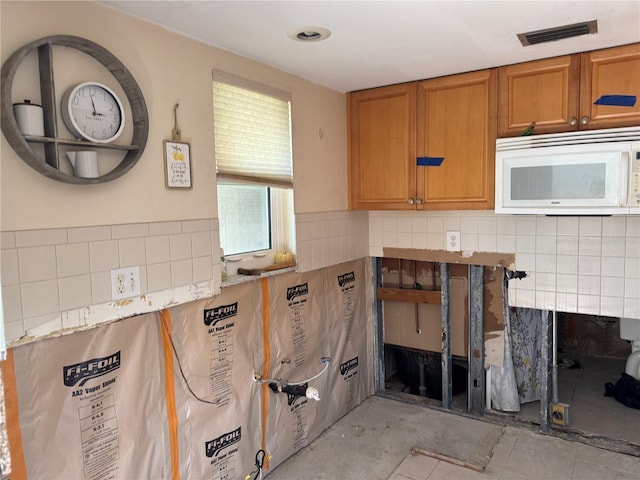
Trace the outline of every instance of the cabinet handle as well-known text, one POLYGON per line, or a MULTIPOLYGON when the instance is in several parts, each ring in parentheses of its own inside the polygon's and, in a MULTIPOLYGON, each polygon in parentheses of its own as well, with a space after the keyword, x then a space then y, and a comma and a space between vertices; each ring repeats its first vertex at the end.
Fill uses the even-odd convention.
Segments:
POLYGON ((423 204, 423 200, 421 198, 417 198, 416 200, 416 204, 418 205, 422 205, 423 204))
POLYGON ((577 119, 576 117, 572 117, 569 119, 569 123, 571 126, 575 126, 577 123, 577 119))
POLYGON ((587 116, 583 116, 581 119, 582 126, 583 125, 585 125, 589 123, 589 117, 587 116))
POLYGON ((413 198, 409 198, 408 200, 408 204, 412 205, 414 204, 414 200, 413 198))

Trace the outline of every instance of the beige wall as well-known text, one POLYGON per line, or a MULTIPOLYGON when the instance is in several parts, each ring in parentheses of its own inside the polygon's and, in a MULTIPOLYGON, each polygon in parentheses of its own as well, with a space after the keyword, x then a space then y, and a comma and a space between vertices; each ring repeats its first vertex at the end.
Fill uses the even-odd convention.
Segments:
MULTIPOLYGON (((14 51, 29 42, 48 35, 60 34, 81 36, 104 46, 129 68, 145 95, 150 119, 149 137, 145 152, 135 167, 127 174, 111 182, 94 185, 70 185, 46 178, 25 164, 14 152, 2 135, 0 181, 0 229, 4 231, 210 218, 217 218, 213 137, 211 72, 215 68, 292 93, 295 203, 296 213, 341 211, 347 208, 346 126, 345 96, 261 64, 174 34, 91 2, 15 2, 3 0, 0 4, 2 63, 14 51), (170 137, 173 121, 173 104, 180 103, 178 117, 184 140, 191 144, 193 176, 193 189, 189 191, 166 190, 164 184, 162 141, 170 137)), ((61 56, 61 65, 56 64, 56 92, 59 97, 72 83, 92 79, 99 72, 83 65, 82 71, 73 68, 73 59, 61 56)), ((14 81, 13 102, 29 97, 39 99, 39 90, 31 90, 30 78, 35 69, 27 64, 14 81)))

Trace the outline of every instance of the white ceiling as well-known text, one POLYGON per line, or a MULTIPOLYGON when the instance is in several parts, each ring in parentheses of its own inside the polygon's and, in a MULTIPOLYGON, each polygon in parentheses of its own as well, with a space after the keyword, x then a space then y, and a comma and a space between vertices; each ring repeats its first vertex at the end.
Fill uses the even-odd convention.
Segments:
POLYGON ((160 1, 118 0, 99 2, 184 35, 275 67, 337 91, 343 92, 433 77, 636 42, 640 41, 640 0, 624 1, 506 1, 211 1, 160 1), (585 21, 598 19, 598 33, 534 46, 522 47, 515 34, 585 21), (289 39, 288 32, 310 26, 322 27, 331 31, 331 36, 325 41, 304 43, 289 39))

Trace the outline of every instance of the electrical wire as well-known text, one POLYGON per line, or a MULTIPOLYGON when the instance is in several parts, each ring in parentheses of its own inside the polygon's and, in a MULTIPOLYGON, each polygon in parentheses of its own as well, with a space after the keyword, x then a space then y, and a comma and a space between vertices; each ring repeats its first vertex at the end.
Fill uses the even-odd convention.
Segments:
POLYGON ((255 462, 256 470, 252 472, 245 476, 245 480, 249 480, 254 473, 256 473, 252 480, 262 480, 262 471, 266 454, 265 450, 260 449, 256 454, 255 458, 255 462))
POLYGON ((213 401, 207 400, 200 397, 193 391, 185 375, 183 370, 181 361, 179 357, 171 334, 168 329, 163 316, 161 314, 161 320, 163 329, 169 338, 173 353, 177 363, 179 371, 184 382, 190 394, 197 400, 202 403, 213 405, 219 405, 219 400, 213 401))
POLYGON ((258 383, 271 383, 284 384, 292 386, 298 386, 312 381, 321 376, 327 369, 331 360, 329 357, 322 357, 320 360, 324 365, 323 369, 315 375, 307 379, 299 381, 293 382, 288 381, 284 381, 280 379, 257 379, 258 383))

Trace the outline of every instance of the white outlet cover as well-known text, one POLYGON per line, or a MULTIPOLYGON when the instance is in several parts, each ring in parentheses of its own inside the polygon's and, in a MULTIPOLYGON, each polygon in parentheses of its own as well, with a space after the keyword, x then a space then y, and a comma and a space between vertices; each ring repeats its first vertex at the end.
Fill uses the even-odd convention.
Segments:
POLYGON ((112 296, 113 300, 119 300, 132 297, 139 296, 141 292, 140 289, 140 270, 139 266, 134 266, 111 270, 111 276, 112 296))
POLYGON ((446 250, 449 251, 457 251, 455 252, 461 251, 460 242, 460 231, 446 231, 446 250))

